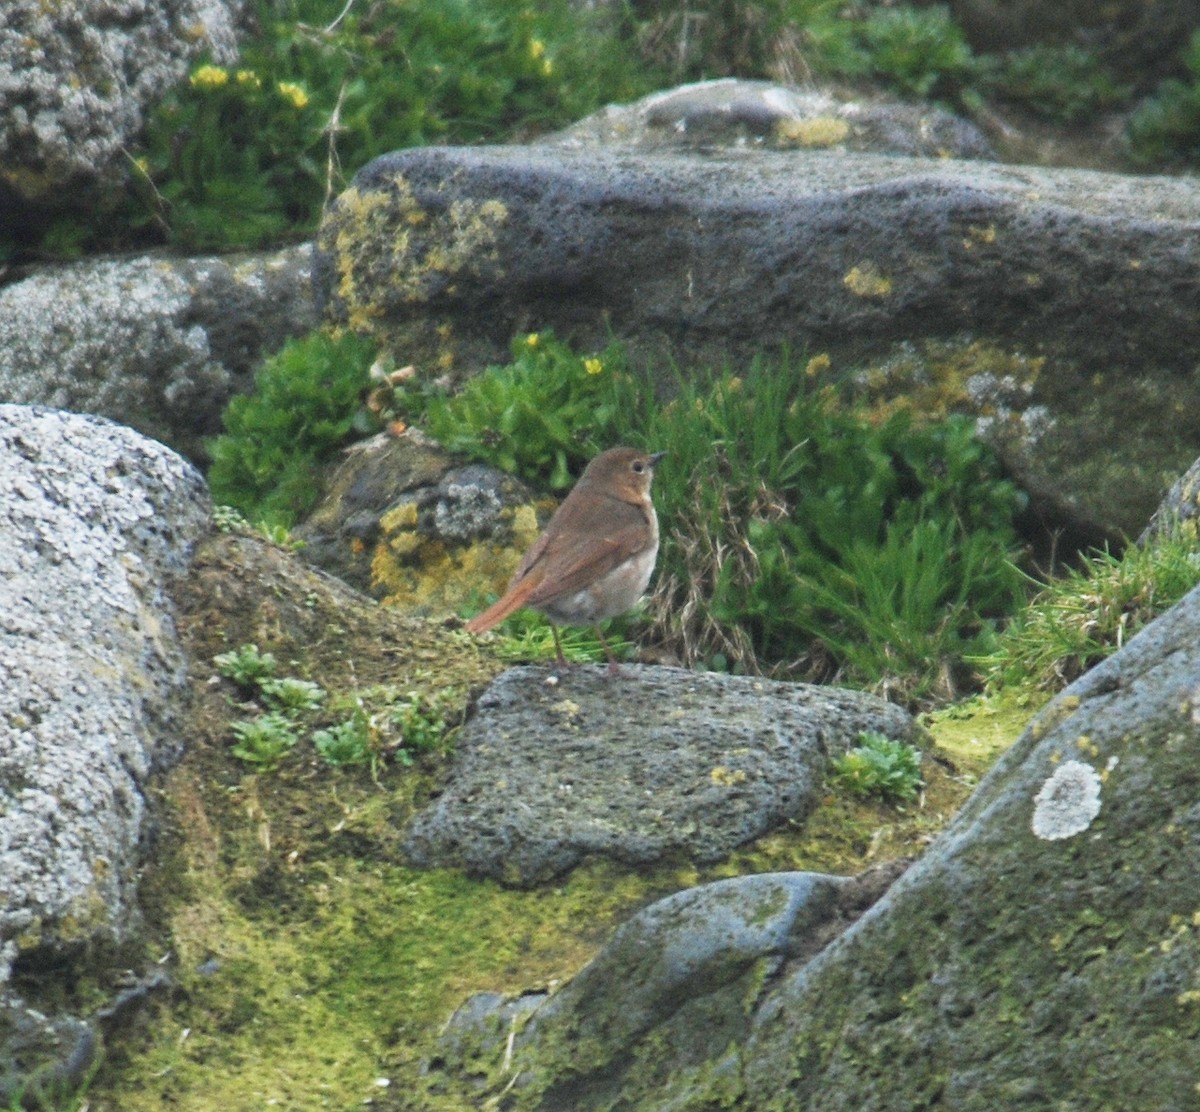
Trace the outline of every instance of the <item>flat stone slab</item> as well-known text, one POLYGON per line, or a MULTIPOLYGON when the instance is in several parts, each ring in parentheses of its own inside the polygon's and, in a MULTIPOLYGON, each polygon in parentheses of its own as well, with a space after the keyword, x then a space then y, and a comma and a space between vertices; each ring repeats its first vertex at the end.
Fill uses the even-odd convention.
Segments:
POLYGON ((501 675, 483 695, 459 738, 447 782, 436 801, 416 817, 405 848, 413 862, 424 867, 459 867, 521 887, 550 881, 590 857, 608 857, 636 867, 674 858, 709 864, 785 821, 803 819, 814 805, 830 756, 851 748, 865 730, 911 740, 918 728, 906 711, 866 694, 833 688, 647 666, 626 666, 622 677, 609 678, 604 668, 587 666, 558 673, 535 667, 513 669, 501 675))

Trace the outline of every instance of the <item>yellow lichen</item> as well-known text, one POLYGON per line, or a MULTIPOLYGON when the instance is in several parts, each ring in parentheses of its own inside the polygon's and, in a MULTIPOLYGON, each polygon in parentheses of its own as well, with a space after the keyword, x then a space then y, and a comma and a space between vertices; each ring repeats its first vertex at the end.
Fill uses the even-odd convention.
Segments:
POLYGON ((783 144, 789 144, 812 148, 823 148, 833 146, 844 141, 850 135, 850 127, 846 121, 836 117, 817 117, 805 119, 789 119, 778 121, 775 126, 776 139, 783 144))
POLYGON ((892 292, 894 282, 873 262, 868 261, 851 268, 843 278, 843 284, 855 295, 868 298, 884 298, 892 292))

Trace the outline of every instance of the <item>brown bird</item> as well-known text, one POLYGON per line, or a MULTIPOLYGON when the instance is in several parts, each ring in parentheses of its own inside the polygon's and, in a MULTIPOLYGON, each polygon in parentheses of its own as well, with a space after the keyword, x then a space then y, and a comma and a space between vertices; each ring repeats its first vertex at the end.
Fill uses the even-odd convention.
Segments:
POLYGON ((617 446, 594 458, 520 563, 503 597, 465 625, 472 634, 488 631, 518 608, 527 606, 541 611, 550 620, 559 664, 566 667, 557 625, 593 625, 608 658, 610 675, 619 673, 619 667, 597 624, 630 609, 646 589, 656 561, 659 539, 657 517, 649 494, 655 466, 665 453, 646 453, 630 448, 617 446))

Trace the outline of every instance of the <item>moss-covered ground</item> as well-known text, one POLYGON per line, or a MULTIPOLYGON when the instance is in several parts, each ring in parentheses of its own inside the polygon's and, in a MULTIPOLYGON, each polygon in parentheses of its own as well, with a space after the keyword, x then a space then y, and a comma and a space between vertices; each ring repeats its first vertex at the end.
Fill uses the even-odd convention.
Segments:
POLYGON ((304 741, 272 771, 257 773, 231 755, 230 722, 246 714, 237 691, 205 664, 217 653, 250 641, 275 654, 284 673, 318 681, 333 694, 393 687, 462 692, 462 704, 504 666, 452 627, 399 619, 264 542, 243 536, 216 536, 205 545, 178 596, 181 630, 194 660, 194 700, 181 733, 183 756, 157 785, 157 837, 143 883, 148 942, 141 962, 170 971, 173 987, 156 995, 107 1040, 106 1058, 84 1098, 92 1112, 185 1109, 460 1108, 461 1097, 436 1091, 419 1069, 447 1018, 473 992, 548 988, 573 976, 631 911, 658 897, 704 880, 746 872, 793 868, 852 874, 871 864, 918 854, 961 804, 983 771, 1018 732, 1033 709, 977 703, 929 719, 936 746, 924 759, 926 786, 921 798, 902 808, 828 794, 805 826, 775 832, 707 872, 680 865, 637 874, 600 862, 578 869, 556 886, 520 892, 450 872, 406 868, 400 848, 408 817, 436 788, 444 756, 426 753, 410 766, 332 768, 304 741))

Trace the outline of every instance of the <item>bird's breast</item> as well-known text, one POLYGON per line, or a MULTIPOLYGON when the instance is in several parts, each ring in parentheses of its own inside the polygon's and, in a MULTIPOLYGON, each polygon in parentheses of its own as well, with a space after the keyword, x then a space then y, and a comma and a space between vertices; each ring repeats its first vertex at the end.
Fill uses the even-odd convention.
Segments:
POLYGON ((614 617, 632 608, 646 590, 655 565, 658 549, 657 536, 654 543, 618 565, 592 584, 573 593, 539 604, 539 608, 555 623, 569 625, 589 625, 614 617))

